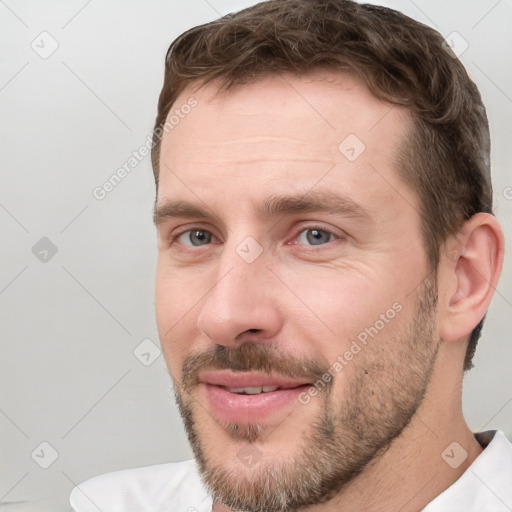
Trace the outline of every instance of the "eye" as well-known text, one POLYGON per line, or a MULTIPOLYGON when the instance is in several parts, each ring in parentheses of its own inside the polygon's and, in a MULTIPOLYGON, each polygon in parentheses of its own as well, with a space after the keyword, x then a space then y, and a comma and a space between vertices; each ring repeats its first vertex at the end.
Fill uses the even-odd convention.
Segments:
POLYGON ((177 236, 176 240, 184 245, 193 246, 197 246, 206 245, 212 242, 212 239, 215 237, 209 231, 202 229, 192 229, 184 232, 177 236))
POLYGON ((300 232, 297 238, 298 243, 313 245, 323 245, 333 240, 336 236, 331 232, 323 229, 317 228, 308 228, 300 232))

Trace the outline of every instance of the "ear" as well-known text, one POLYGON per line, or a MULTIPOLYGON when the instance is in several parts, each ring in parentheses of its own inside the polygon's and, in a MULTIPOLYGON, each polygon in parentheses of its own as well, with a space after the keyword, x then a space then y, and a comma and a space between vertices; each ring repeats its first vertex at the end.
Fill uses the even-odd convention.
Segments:
POLYGON ((501 227, 494 216, 486 213, 478 213, 465 223, 460 232, 448 239, 445 244, 445 251, 440 260, 439 277, 439 327, 441 339, 448 341, 458 340, 471 333, 485 315, 497 285, 502 269, 504 254, 504 237, 501 227))

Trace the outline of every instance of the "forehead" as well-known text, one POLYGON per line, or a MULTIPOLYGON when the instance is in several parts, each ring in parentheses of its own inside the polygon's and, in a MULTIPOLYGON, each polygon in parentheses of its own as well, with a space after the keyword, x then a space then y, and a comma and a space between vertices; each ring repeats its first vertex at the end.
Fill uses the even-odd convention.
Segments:
POLYGON ((362 141, 372 138, 372 133, 380 139, 385 134, 384 144, 400 139, 409 116, 404 109, 385 103, 376 98, 361 81, 351 74, 325 71, 296 76, 290 74, 270 75, 248 84, 238 85, 223 91, 219 90, 219 83, 215 81, 206 85, 192 84, 185 88, 177 99, 168 116, 168 120, 183 105, 193 97, 198 101, 190 116, 181 116, 179 121, 164 140, 163 146, 189 144, 198 139, 204 142, 223 142, 236 143, 237 139, 254 135, 282 136, 283 132, 304 142, 319 143, 324 148, 339 140, 339 136, 352 129, 362 141), (216 123, 216 130, 211 130, 211 122, 216 123), (231 136, 227 142, 225 136, 231 136), (389 132, 391 124, 393 131, 389 132))
MULTIPOLYGON (((397 153, 406 132, 412 124, 406 110, 383 102, 373 96, 363 83, 350 74, 321 72, 307 75, 274 75, 221 92, 216 81, 202 87, 191 85, 185 89, 174 104, 168 117, 179 114, 179 122, 172 123, 172 129, 164 135, 161 147, 159 201, 177 194, 218 195, 228 188, 239 187, 240 192, 255 198, 260 191, 263 198, 269 191, 282 192, 297 189, 298 193, 321 181, 324 188, 342 188, 350 195, 361 195, 362 189, 379 194, 386 200, 396 195, 396 187, 407 187, 399 179, 397 168, 397 153), (195 107, 181 110, 183 105, 190 104, 193 97, 195 107), (390 185, 386 191, 382 184, 387 181, 390 185)), ((409 190, 403 193, 415 195, 409 190)))

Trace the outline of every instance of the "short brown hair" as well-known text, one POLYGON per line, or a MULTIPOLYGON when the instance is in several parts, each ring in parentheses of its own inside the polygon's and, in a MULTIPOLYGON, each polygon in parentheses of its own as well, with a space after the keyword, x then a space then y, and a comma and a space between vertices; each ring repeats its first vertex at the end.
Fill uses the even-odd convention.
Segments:
MULTIPOLYGON (((214 80, 220 80, 220 91, 273 74, 288 73, 299 75, 321 68, 355 74, 379 100, 408 109, 413 117, 413 126, 400 147, 399 175, 418 193, 421 204, 422 233, 431 271, 437 271, 441 248, 448 237, 457 233, 465 221, 478 212, 492 213, 492 189, 490 177, 490 144, 487 117, 479 92, 461 63, 443 42, 443 37, 436 31, 392 9, 348 0, 269 0, 189 30, 177 38, 170 46, 165 59, 165 78, 159 100, 153 138, 152 161, 156 184, 158 188, 159 160, 162 131, 168 114, 180 93, 191 83, 206 84, 214 80)), ((464 363, 464 370, 470 369, 484 319, 471 333, 464 363)))

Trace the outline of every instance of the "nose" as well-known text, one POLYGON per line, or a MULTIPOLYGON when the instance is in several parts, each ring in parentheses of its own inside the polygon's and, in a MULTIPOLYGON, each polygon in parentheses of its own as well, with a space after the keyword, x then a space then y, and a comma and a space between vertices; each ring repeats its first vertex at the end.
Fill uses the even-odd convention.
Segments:
POLYGON ((264 253, 255 261, 248 263, 233 250, 228 254, 223 255, 217 268, 215 281, 200 306, 200 310, 197 321, 197 325, 200 331, 217 344, 228 345, 237 345, 246 338, 262 340, 274 338, 282 327, 283 319, 279 306, 278 296, 275 289, 275 280, 267 266, 267 262, 264 253))

